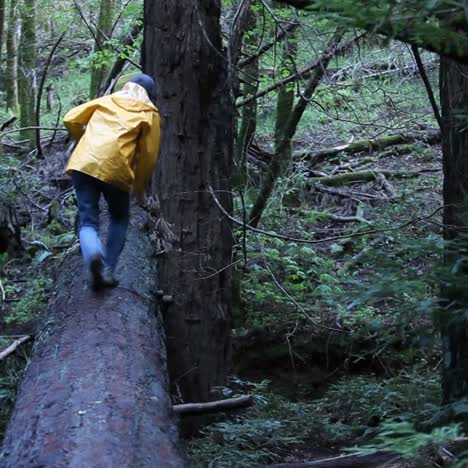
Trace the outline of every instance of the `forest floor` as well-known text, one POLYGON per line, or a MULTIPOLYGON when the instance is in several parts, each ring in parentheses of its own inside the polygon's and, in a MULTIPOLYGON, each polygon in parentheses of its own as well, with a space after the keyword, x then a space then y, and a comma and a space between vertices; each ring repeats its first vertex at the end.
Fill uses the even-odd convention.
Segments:
MULTIPOLYGON (((229 386, 224 389, 225 396, 252 393, 257 397, 255 407, 221 417, 185 445, 195 467, 247 467, 270 463, 299 463, 346 453, 345 449, 366 446, 386 429, 388 435, 373 444, 379 447, 390 439, 412 441, 407 452, 414 461, 401 461, 390 466, 428 466, 441 460, 433 445, 413 456, 438 413, 440 400, 439 370, 440 360, 439 345, 431 318, 437 287, 441 250, 441 192, 442 174, 440 146, 420 142, 353 154, 341 153, 312 168, 307 158, 295 159, 289 175, 281 179, 265 214, 261 228, 308 242, 290 241, 238 231, 237 255, 241 261, 236 274, 241 282, 234 317, 234 371, 229 386), (318 177, 367 172, 365 181, 333 185, 318 177)), ((65 142, 61 142, 40 161, 31 153, 6 151, 0 162, 0 203, 17 206, 23 249, 12 248, 8 254, 0 255, 0 349, 5 349, 21 336, 34 334, 34 327, 53 293, 53 277, 62 258, 78 246, 74 231, 75 203, 69 180, 64 176, 65 142)), ((0 433, 4 428, 15 397, 15 389, 31 349, 31 341, 0 362, 0 433)), ((348 141, 351 132, 356 140, 370 136, 364 131, 357 133, 328 119, 302 130, 296 150, 325 148, 348 141)), ((389 131, 421 132, 434 125, 415 116, 389 131)), ((270 152, 271 128, 259 133, 257 144, 270 152)), ((258 163, 251 161, 251 180, 261 180, 258 163)), ((244 191, 247 208, 253 203, 254 190, 244 191)), ((242 201, 237 196, 235 215, 242 220, 242 201)), ((418 108, 419 115, 431 114, 426 105, 418 108)))

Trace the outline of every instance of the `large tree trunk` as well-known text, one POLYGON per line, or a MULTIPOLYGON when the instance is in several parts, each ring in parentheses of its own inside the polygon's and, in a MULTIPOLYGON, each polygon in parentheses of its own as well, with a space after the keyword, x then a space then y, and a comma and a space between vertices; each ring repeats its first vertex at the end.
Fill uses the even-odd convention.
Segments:
POLYGON ((151 263, 151 249, 147 234, 132 226, 118 273, 122 283, 116 289, 93 293, 86 289, 81 257, 76 254, 66 259, 60 269, 55 293, 36 339, 35 350, 21 385, 13 414, 8 427, 0 460, 1 467, 135 467, 181 467, 185 465, 179 448, 166 374, 166 360, 162 327, 152 296, 155 275, 151 263))
MULTIPOLYGON (((442 115, 442 142, 444 173, 444 238, 449 241, 445 257, 447 267, 452 273, 442 287, 443 308, 440 314, 443 349, 443 390, 444 402, 449 403, 468 396, 468 325, 465 311, 468 305, 468 291, 466 286, 468 278, 468 266, 465 259, 468 246, 466 236, 468 208, 467 200, 468 186, 468 137, 467 118, 468 95, 468 66, 459 64, 446 58, 441 57, 440 88, 442 115)), ((463 418, 466 424, 468 416, 464 413, 463 418)))
POLYGON ((161 288, 174 299, 164 312, 170 372, 174 391, 182 401, 200 402, 212 399, 214 388, 224 384, 230 367, 231 277, 230 267, 232 248, 232 237, 229 223, 216 207, 209 192, 211 185, 227 210, 231 210, 230 178, 231 174, 233 136, 232 131, 233 104, 230 98, 225 59, 220 31, 220 0, 145 0, 145 21, 143 67, 146 72, 154 75, 161 91, 157 101, 163 118, 163 137, 160 162, 155 180, 164 218, 172 224, 176 239, 172 250, 161 256, 159 262, 161 288))

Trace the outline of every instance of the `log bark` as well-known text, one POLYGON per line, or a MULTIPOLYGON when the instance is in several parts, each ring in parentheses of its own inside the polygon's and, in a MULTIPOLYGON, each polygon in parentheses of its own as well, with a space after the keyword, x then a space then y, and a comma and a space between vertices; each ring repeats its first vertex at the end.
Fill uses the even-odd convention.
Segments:
POLYGON ((151 247, 146 233, 132 225, 117 273, 121 281, 118 288, 93 293, 85 285, 85 277, 80 256, 76 253, 66 259, 60 269, 55 292, 37 337, 33 355, 19 390, 15 408, 8 426, 0 459, 0 466, 4 468, 41 466, 100 467, 183 467, 184 463, 179 445, 168 388, 165 351, 161 320, 157 314, 152 292, 155 275, 151 263, 151 247))
POLYGON ((424 142, 428 144, 436 144, 441 142, 441 135, 440 131, 429 131, 418 134, 397 134, 374 139, 359 140, 354 142, 320 150, 313 152, 308 151, 298 152, 294 153, 294 159, 309 159, 309 166, 318 164, 327 159, 342 153, 352 154, 362 152, 369 152, 378 151, 391 146, 410 143, 417 141, 424 142))

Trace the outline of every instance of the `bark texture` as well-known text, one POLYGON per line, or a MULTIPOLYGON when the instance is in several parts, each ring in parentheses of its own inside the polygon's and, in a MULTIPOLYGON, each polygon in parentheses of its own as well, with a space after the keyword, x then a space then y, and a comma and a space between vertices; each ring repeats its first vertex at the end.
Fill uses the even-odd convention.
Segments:
POLYGON ((120 467, 183 467, 184 463, 178 444, 178 437, 174 422, 166 373, 166 360, 162 328, 152 297, 154 274, 151 264, 151 248, 146 234, 132 226, 118 272, 122 284, 115 289, 94 293, 86 289, 81 257, 76 254, 66 259, 60 270, 55 294, 36 340, 35 350, 21 385, 13 414, 8 427, 0 460, 0 467, 120 467))
POLYGON ((145 4, 145 19, 143 69, 156 77, 160 91, 157 103, 163 119, 163 139, 155 186, 160 199, 163 216, 171 225, 176 238, 172 250, 159 258, 160 288, 174 299, 164 311, 170 371, 174 391, 182 402, 203 402, 214 398, 213 388, 224 384, 230 365, 231 271, 232 237, 229 222, 218 210, 209 192, 211 185, 226 209, 231 212, 232 198, 229 191, 232 168, 232 101, 229 94, 227 67, 220 32, 220 2, 216 0, 148 0, 145 4))
MULTIPOLYGON (((468 206, 467 202, 468 184, 468 138, 467 117, 468 95, 468 66, 459 64, 442 56, 440 74, 440 89, 442 116, 442 141, 444 176, 443 196, 444 200, 444 238, 449 241, 445 257, 447 267, 452 273, 442 287, 443 309, 440 314, 443 349, 443 377, 442 381, 444 401, 448 403, 467 397, 468 389, 468 327, 465 312, 468 302, 468 293, 466 287, 468 276, 468 266, 465 259, 468 248, 468 242, 466 238, 466 229, 468 225, 468 206)), ((468 418, 465 412, 463 418, 466 426, 468 426, 468 418)))

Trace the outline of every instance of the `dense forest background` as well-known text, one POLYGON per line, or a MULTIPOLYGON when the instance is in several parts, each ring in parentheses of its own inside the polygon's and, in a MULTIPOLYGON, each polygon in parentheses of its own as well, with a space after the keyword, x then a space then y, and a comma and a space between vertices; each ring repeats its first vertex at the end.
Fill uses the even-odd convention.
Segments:
MULTIPOLYGON (((447 354, 466 339, 466 249, 464 244, 465 206, 451 216, 447 208, 464 200, 456 178, 465 179, 467 84, 467 66, 440 55, 445 33, 428 44, 422 28, 408 44, 403 30, 385 31, 383 5, 356 12, 350 2, 340 2, 351 11, 324 11, 317 1, 317 12, 273 1, 224 1, 220 14, 220 45, 207 40, 217 63, 199 63, 200 89, 168 90, 172 73, 151 41, 142 42, 151 2, 135 0, 20 0, 0 0, 0 349, 17 348, 0 359, 0 430, 3 434, 15 400, 16 389, 31 353, 35 327, 43 318, 64 258, 78 249, 74 228, 76 210, 73 190, 63 170, 71 146, 61 118, 72 107, 119 88, 142 65, 157 76, 162 102, 179 92, 187 102, 186 120, 191 120, 191 92, 207 93, 224 88, 235 112, 224 136, 230 160, 224 167, 222 190, 206 186, 200 214, 210 200, 210 224, 231 220, 229 235, 213 233, 226 248, 228 262, 196 278, 198 282, 230 271, 229 284, 229 307, 229 356, 208 390, 193 391, 192 398, 203 401, 214 388, 217 398, 253 393, 256 404, 247 409, 217 416, 184 443, 194 466, 244 467, 277 462, 290 463, 332 457, 351 447, 362 453, 388 448, 401 466, 466 465, 463 443, 468 411, 466 400, 466 351, 459 349, 458 374, 453 380, 444 364, 447 354), (213 81, 209 71, 221 62, 227 71, 222 84, 213 81), (451 169, 449 155, 461 158, 451 169), (227 188, 232 198, 223 199, 227 188)), ((438 2, 416 2, 415 17, 427 16, 429 25, 457 16, 452 28, 465 21, 461 2, 448 2, 435 20, 431 17, 438 2)), ((161 219, 167 230, 155 232, 153 240, 163 274, 170 268, 163 262, 177 224, 161 219)), ((167 198, 168 153, 161 152, 162 173, 155 176, 151 191, 167 198)), ((172 385, 173 403, 184 402, 193 383, 172 385)), ((181 262, 180 267, 190 282, 192 267, 181 262)), ((185 362, 170 359, 171 375, 185 362)), ((218 101, 220 121, 226 103, 218 101)), ((300 7, 308 2, 290 1, 300 7)))

